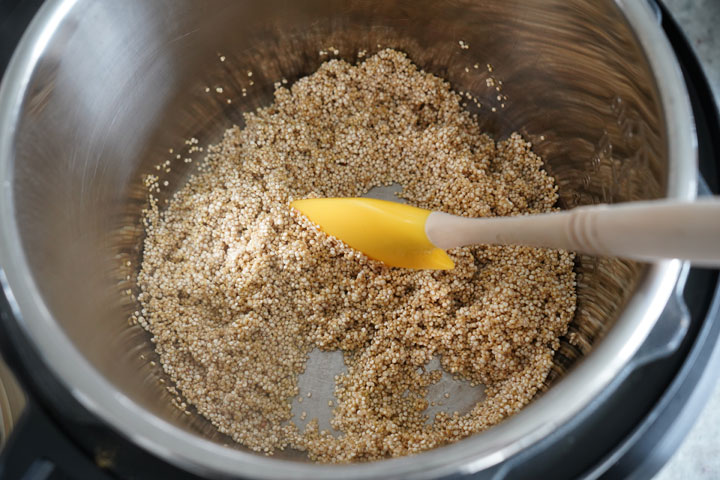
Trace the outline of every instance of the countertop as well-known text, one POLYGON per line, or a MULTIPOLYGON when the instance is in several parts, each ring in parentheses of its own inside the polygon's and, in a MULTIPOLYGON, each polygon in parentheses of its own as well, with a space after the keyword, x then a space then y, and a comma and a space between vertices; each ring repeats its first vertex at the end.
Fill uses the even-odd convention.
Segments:
MULTIPOLYGON (((654 480, 701 480, 720 479, 720 384, 718 384, 704 409, 682 445, 656 477, 654 480)), ((720 26, 720 0, 664 0, 665 4, 676 18, 688 37, 699 56, 712 87, 716 98, 720 100, 720 26)), ((720 369, 720 364, 713 368, 720 369)))

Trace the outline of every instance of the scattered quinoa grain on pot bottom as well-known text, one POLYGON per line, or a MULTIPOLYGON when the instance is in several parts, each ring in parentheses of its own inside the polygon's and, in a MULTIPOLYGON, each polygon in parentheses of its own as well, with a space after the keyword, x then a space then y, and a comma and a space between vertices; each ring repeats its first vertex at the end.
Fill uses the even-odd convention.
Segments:
POLYGON ((277 87, 273 105, 245 116, 245 128, 232 127, 162 212, 153 198, 144 216, 147 234, 139 280, 142 325, 153 335, 162 366, 188 401, 221 431, 251 449, 268 453, 288 447, 307 451, 310 458, 322 462, 366 461, 417 452, 452 442, 496 424, 525 406, 541 387, 575 309, 573 257, 569 252, 521 247, 474 246, 449 250, 457 268, 450 271, 418 271, 385 267, 320 232, 287 206, 291 200, 310 197, 360 196, 376 185, 402 184, 401 196, 415 206, 467 216, 511 215, 552 211, 557 198, 554 180, 542 169, 542 161, 517 133, 497 143, 482 132, 445 80, 419 70, 403 53, 386 49, 354 66, 339 59, 326 62, 316 72, 288 87, 277 87), (316 421, 301 430, 292 422, 291 401, 299 393, 297 380, 312 349, 344 351, 348 371, 337 378, 332 423, 338 436, 319 431, 316 421), (427 390, 440 376, 423 368, 437 355, 444 369, 457 377, 485 385, 487 397, 465 414, 439 414, 427 421, 427 390))

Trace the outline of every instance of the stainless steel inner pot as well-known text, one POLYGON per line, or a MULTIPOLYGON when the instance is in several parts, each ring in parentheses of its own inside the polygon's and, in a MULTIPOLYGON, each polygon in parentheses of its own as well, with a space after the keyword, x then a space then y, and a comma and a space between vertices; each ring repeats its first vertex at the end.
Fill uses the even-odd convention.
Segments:
POLYGON ((84 406, 143 448, 189 470, 211 476, 241 475, 266 478, 374 478, 396 476, 428 477, 487 469, 538 441, 580 411, 618 374, 654 325, 671 292, 681 266, 677 260, 644 265, 622 260, 581 256, 577 260, 579 308, 568 339, 564 338, 544 393, 519 414, 492 429, 452 445, 407 458, 343 466, 314 465, 293 454, 267 458, 229 445, 202 417, 185 415, 172 405, 147 333, 127 321, 136 304, 127 293, 141 257, 139 216, 146 198, 141 176, 156 172, 154 165, 173 159, 173 171, 162 179, 178 187, 190 168, 167 151, 186 152, 185 140, 196 136, 202 145, 214 141, 233 123, 242 123, 242 112, 271 102, 274 82, 310 74, 325 58, 318 51, 336 47, 340 57, 356 62, 359 50, 376 51, 381 46, 402 49, 422 68, 449 79, 457 90, 472 92, 484 105, 478 111, 483 128, 499 139, 517 129, 532 141, 558 182, 562 207, 663 197, 691 199, 695 196, 695 134, 689 103, 678 65, 649 5, 641 0, 505 0, 327 1, 53 0, 44 4, 19 46, 0 89, 0 279, 20 325, 55 374, 84 406), (502 103, 486 79, 502 80, 502 103))

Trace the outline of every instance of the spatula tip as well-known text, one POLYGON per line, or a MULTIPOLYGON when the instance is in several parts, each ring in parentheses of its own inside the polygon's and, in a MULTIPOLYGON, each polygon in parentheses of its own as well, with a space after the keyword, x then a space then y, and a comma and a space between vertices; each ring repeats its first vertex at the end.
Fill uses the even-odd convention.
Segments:
POLYGON ((290 206, 316 225, 325 233, 339 239, 351 247, 362 252, 370 258, 379 261, 391 267, 419 269, 449 270, 454 268, 454 263, 444 250, 438 248, 428 240, 425 230, 425 223, 430 211, 399 203, 367 198, 323 198, 319 199, 303 199, 290 202, 290 206))

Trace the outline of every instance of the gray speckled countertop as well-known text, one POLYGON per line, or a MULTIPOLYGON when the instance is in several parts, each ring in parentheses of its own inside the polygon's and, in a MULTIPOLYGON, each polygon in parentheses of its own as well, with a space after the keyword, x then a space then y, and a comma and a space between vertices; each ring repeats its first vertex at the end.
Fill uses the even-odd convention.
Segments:
MULTIPOLYGON (((720 479, 720 384, 718 384, 703 411, 682 445, 654 480, 701 480, 720 479)), ((699 56, 712 87, 716 98, 720 100, 720 0, 664 0, 664 2, 681 25, 699 56)))
POLYGON ((699 56, 717 99, 720 99, 720 0, 662 0, 682 27, 699 56))

